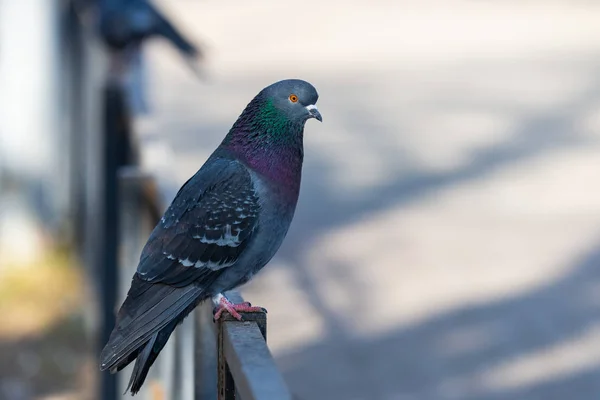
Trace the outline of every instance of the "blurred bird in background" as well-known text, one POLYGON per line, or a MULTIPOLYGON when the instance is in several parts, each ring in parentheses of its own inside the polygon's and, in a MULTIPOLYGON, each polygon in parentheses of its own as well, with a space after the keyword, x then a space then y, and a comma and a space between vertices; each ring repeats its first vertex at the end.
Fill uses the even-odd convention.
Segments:
POLYGON ((98 0, 96 21, 97 27, 101 38, 109 50, 109 67, 110 79, 120 83, 126 88, 128 100, 131 111, 135 114, 143 114, 149 111, 148 103, 146 99, 146 67, 142 51, 143 44, 149 39, 155 37, 162 37, 168 40, 181 54, 184 60, 198 77, 202 76, 200 63, 203 58, 203 53, 190 39, 186 38, 164 14, 150 2, 146 0, 98 0))

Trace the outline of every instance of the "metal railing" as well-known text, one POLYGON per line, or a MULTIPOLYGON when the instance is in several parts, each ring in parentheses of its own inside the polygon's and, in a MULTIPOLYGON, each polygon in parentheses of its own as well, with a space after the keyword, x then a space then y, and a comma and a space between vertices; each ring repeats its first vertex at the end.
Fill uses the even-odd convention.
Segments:
MULTIPOLYGON (((145 242, 165 209, 164 198, 154 177, 138 168, 135 152, 139 145, 135 142, 124 89, 114 82, 109 82, 102 70, 107 61, 92 26, 85 26, 77 17, 72 0, 64 0, 69 2, 66 51, 68 55, 66 64, 72 90, 70 107, 73 141, 73 204, 78 206, 75 234, 80 254, 95 289, 98 307, 88 317, 88 331, 97 337, 98 352, 106 342, 114 324, 115 313, 125 297, 145 242)), ((212 302, 206 301, 177 328, 152 368, 144 386, 136 398, 158 400, 286 400, 292 398, 266 344, 267 322, 266 313, 244 313, 244 321, 238 321, 225 314, 217 324, 212 321, 212 302)), ((117 374, 99 373, 98 399, 109 400, 131 397, 123 394, 132 369, 131 365, 117 374)), ((226 295, 234 302, 244 301, 238 293, 232 292, 226 295)))
MULTIPOLYGON (((215 330, 217 341, 218 400, 225 400, 241 399, 246 400, 264 400, 268 399, 291 400, 291 396, 277 368, 266 344, 267 334, 267 317, 265 312, 261 313, 242 313, 243 321, 238 321, 227 313, 216 325, 215 330)), ((238 293, 227 293, 230 300, 236 303, 244 301, 238 293)))

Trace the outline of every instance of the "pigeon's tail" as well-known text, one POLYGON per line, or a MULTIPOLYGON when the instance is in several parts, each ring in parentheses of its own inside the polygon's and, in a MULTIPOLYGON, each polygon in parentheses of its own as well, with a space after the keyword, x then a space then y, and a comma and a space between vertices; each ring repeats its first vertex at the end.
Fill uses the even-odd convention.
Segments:
POLYGON ((141 279, 135 274, 128 295, 117 316, 117 324, 101 354, 101 370, 108 370, 112 373, 120 371, 134 360, 136 361, 129 385, 133 395, 139 390, 145 379, 151 366, 166 343, 175 328, 206 296, 201 289, 193 285, 179 288, 159 283, 152 284, 141 279))
POLYGON ((146 378, 150 368, 157 358, 159 353, 164 347, 175 328, 180 321, 181 320, 175 320, 158 332, 154 334, 150 340, 146 343, 138 354, 136 360, 130 379, 128 386, 124 393, 131 390, 132 395, 138 393, 146 378))

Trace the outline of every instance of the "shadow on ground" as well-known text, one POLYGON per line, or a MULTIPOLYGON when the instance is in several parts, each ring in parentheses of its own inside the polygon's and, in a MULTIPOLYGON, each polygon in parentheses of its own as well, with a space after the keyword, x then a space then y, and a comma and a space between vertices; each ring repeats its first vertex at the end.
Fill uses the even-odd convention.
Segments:
POLYGON ((505 390, 486 389, 486 382, 476 382, 489 369, 531 354, 544 351, 579 338, 599 323, 600 311, 597 302, 590 301, 590 295, 600 287, 600 245, 576 263, 569 275, 551 284, 515 297, 459 309, 430 319, 414 326, 390 332, 382 336, 365 339, 353 339, 334 332, 318 344, 303 348, 281 357, 279 361, 291 385, 302 399, 343 398, 334 396, 338 387, 344 393, 352 393, 354 397, 342 397, 349 399, 452 399, 475 400, 518 399, 593 399, 600 391, 600 360, 573 373, 505 390), (452 337, 463 334, 468 343, 452 349, 452 337), (355 369, 350 366, 359 364, 361 374, 348 377, 355 369))

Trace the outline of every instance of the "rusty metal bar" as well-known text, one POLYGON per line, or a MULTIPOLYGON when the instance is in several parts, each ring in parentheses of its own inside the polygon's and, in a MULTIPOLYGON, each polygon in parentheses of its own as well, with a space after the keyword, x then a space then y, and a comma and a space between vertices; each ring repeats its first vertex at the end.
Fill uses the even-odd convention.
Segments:
POLYGON ((224 340, 223 329, 219 329, 220 331, 218 335, 218 350, 217 359, 218 386, 217 400, 235 400, 236 396, 235 388, 235 384, 224 353, 224 340))
MULTIPOLYGON (((266 313, 242 313, 243 321, 238 321, 226 313, 215 326, 217 345, 218 400, 291 400, 292 397, 274 361, 266 343, 267 322, 266 313)), ((239 303, 244 301, 237 292, 227 292, 227 296, 233 303, 239 303)))

